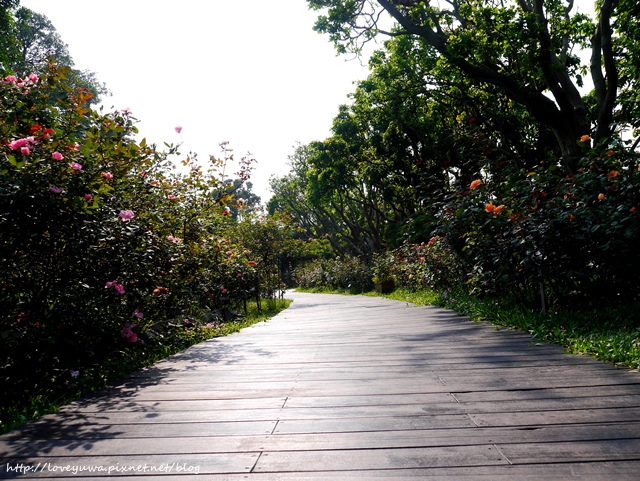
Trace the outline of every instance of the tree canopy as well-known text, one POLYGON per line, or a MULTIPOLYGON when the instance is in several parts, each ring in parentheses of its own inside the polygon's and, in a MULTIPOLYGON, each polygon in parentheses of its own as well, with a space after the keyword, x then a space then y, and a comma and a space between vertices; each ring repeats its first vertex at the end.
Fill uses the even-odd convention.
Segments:
MULTIPOLYGON (((68 50, 68 46, 62 39, 49 19, 44 15, 35 12, 25 7, 18 7, 19 0, 1 0, 0 7, 0 51, 0 63, 5 71, 21 76, 25 76, 31 73, 43 74, 47 71, 49 62, 54 62, 61 67, 66 67, 66 79, 69 85, 75 88, 84 88, 91 91, 92 98, 87 99, 89 104, 96 104, 101 96, 109 93, 105 84, 99 82, 95 73, 89 70, 79 70, 74 68, 75 64, 68 50)), ((53 102, 61 92, 52 92, 53 102)))
POLYGON ((552 131, 566 162, 573 167, 581 151, 575 140, 588 134, 597 142, 611 137, 616 132, 614 124, 619 89, 629 88, 633 83, 630 77, 620 73, 629 71, 629 67, 620 62, 632 51, 637 51, 637 38, 630 42, 627 28, 638 15, 638 4, 632 0, 602 0, 594 14, 594 19, 583 13, 576 12, 574 0, 526 0, 510 1, 454 0, 443 2, 416 0, 308 0, 309 6, 322 12, 315 27, 318 31, 328 33, 340 51, 358 51, 364 43, 380 33, 392 36, 406 35, 423 39, 443 61, 480 87, 488 86, 495 87, 510 100, 525 107, 537 122, 552 131), (589 72, 595 88, 590 102, 585 101, 579 91, 588 70, 578 57, 578 50, 591 49, 589 72), (396 23, 392 29, 384 30, 380 23, 386 12, 396 23))

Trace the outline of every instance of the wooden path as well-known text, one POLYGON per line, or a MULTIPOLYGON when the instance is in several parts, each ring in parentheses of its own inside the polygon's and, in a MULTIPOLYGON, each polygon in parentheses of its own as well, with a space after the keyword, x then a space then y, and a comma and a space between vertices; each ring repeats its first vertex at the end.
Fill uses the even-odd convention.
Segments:
POLYGON ((17 477, 20 471, 39 469, 23 477, 56 477, 64 479, 107 479, 119 474, 121 479, 172 480, 387 480, 419 479, 457 481, 640 480, 640 374, 597 362, 589 357, 565 355, 560 347, 536 344, 528 335, 462 320, 449 311, 375 298, 292 293, 294 304, 276 318, 228 337, 202 343, 134 375, 125 382, 73 404, 22 429, 0 437, 0 477, 17 477))

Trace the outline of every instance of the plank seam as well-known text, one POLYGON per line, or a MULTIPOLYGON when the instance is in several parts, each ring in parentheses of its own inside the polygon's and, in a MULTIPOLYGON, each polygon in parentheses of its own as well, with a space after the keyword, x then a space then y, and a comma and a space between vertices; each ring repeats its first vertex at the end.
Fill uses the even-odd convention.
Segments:
POLYGON ((481 426, 477 423, 476 422, 473 418, 469 413, 466 413, 466 415, 476 427, 480 428, 481 426))
POLYGON ((274 434, 276 429, 280 422, 280 420, 276 420, 276 421, 273 428, 272 432, 269 434, 273 435, 274 434))
POLYGON ((507 457, 497 444, 493 444, 493 445, 498 452, 509 464, 509 465, 513 465, 512 461, 507 457))
POLYGON ((262 456, 263 452, 262 450, 258 455, 256 460, 254 464, 251 468, 249 472, 249 473, 253 473, 256 467, 262 456))

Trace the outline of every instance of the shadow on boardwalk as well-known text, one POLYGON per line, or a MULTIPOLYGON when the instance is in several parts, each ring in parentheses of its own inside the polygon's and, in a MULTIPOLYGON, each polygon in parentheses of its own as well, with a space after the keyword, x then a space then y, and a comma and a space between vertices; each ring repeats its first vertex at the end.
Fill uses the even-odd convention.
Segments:
POLYGON ((21 429, 0 437, 1 477, 56 477, 62 479, 97 479, 120 475, 120 479, 184 479, 187 475, 206 480, 247 480, 437 479, 458 480, 637 480, 640 467, 640 374, 605 365, 587 357, 566 355, 559 346, 537 345, 524 333, 494 330, 491 326, 469 322, 442 308, 416 307, 379 298, 292 293, 293 305, 272 320, 227 337, 199 344, 133 375, 125 381, 72 404, 21 429))

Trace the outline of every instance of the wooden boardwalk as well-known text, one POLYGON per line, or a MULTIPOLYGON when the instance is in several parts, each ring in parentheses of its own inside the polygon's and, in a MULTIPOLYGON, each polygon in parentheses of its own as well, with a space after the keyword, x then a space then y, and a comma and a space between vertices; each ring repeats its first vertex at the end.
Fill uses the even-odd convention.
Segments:
POLYGON ((138 373, 122 383, 71 405, 18 431, 0 437, 0 477, 56 477, 66 479, 101 479, 120 475, 119 479, 174 480, 383 480, 426 479, 456 481, 593 480, 640 480, 640 374, 597 362, 589 357, 565 355, 560 347, 536 344, 528 335, 462 320, 449 311, 375 298, 292 293, 294 304, 276 318, 225 338, 204 342, 138 373))

